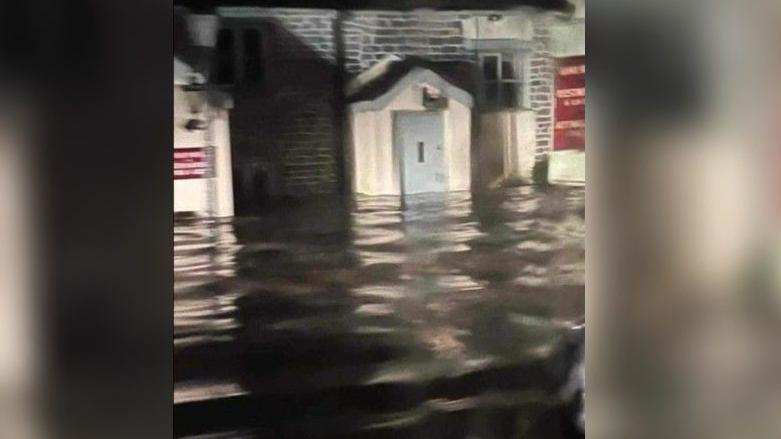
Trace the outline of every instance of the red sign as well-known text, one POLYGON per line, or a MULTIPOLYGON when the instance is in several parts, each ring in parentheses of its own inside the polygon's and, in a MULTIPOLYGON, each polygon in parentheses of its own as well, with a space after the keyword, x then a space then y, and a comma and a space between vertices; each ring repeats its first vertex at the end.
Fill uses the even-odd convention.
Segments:
POLYGON ((213 147, 196 147, 194 148, 174 148, 174 179, 189 179, 208 178, 213 177, 212 166, 213 147))
POLYGON ((585 56, 578 56, 558 59, 556 64, 555 87, 555 102, 554 139, 553 150, 585 150, 585 56))

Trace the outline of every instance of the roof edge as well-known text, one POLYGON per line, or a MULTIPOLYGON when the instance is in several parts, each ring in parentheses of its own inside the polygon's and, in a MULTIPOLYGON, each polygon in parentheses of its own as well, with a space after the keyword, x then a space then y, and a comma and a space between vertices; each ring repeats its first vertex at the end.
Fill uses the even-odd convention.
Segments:
POLYGON ((438 74, 432 70, 420 67, 415 67, 400 79, 387 91, 374 99, 355 102, 349 105, 350 110, 354 112, 377 111, 381 110, 387 107, 393 99, 407 87, 417 82, 422 81, 432 82, 441 89, 448 99, 453 99, 461 103, 469 108, 473 107, 474 101, 471 94, 447 81, 438 74))

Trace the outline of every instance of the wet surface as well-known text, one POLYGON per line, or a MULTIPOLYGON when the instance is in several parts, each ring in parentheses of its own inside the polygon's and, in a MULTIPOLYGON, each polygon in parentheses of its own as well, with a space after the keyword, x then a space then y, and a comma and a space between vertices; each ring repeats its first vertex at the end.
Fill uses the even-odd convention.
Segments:
POLYGON ((303 202, 256 216, 225 221, 176 220, 174 241, 175 425, 177 436, 217 433, 230 437, 399 437, 442 438, 567 437, 555 396, 563 371, 559 350, 567 328, 584 317, 584 194, 582 189, 521 187, 479 196, 462 193, 409 197, 402 207, 398 197, 364 197, 303 202))

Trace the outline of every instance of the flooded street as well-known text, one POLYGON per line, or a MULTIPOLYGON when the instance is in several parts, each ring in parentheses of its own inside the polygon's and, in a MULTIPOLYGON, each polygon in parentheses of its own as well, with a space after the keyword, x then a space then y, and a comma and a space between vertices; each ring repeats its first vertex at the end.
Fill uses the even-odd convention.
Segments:
POLYGON ((584 317, 584 189, 520 187, 477 196, 463 193, 409 197, 403 206, 398 197, 359 197, 355 199, 320 199, 277 208, 256 216, 220 221, 177 219, 174 232, 174 317, 175 427, 177 436, 220 433, 228 437, 394 437, 445 438, 566 437, 550 418, 560 368, 555 357, 567 328, 584 317))

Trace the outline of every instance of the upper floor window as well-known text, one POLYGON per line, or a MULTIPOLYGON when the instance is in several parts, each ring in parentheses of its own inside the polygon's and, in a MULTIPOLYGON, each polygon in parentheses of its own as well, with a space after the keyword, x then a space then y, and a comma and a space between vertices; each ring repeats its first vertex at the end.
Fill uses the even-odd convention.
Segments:
POLYGON ((214 82, 218 84, 233 84, 235 80, 235 61, 233 32, 229 29, 223 29, 219 31, 216 46, 215 54, 214 77, 214 82))
POLYGON ((244 78, 250 80, 260 80, 263 76, 262 54, 261 33, 256 29, 248 29, 243 31, 244 71, 244 78))
POLYGON ((487 107, 502 108, 520 108, 523 104, 523 86, 524 80, 522 58, 516 54, 505 52, 496 52, 494 53, 484 53, 480 55, 480 65, 484 82, 484 103, 487 107))

